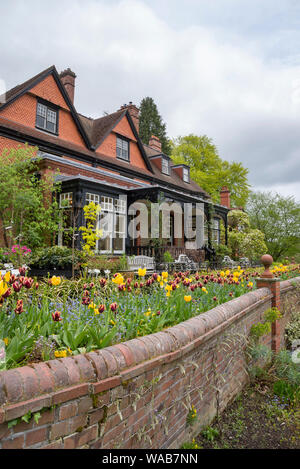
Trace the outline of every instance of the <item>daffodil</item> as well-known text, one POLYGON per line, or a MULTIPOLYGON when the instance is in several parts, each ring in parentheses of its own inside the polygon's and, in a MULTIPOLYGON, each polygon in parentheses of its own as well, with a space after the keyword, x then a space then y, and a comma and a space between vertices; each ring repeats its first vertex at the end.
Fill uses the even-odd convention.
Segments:
POLYGON ((144 277, 146 274, 146 268, 143 269, 141 268, 138 269, 138 274, 140 277, 144 277))
POLYGON ((168 278, 168 272, 162 272, 162 277, 164 280, 168 278))
POLYGON ((54 353, 56 358, 63 358, 67 356, 67 350, 64 350, 60 351, 55 351, 55 353, 54 353))
POLYGON ((7 346, 9 342, 9 339, 8 338, 4 338, 3 340, 5 344, 5 346, 7 346))
POLYGON ((161 277, 159 274, 157 277, 157 282, 160 282, 161 281, 161 277))
POLYGON ((202 287, 202 291, 206 293, 207 295, 208 293, 208 292, 206 288, 204 287, 202 287))

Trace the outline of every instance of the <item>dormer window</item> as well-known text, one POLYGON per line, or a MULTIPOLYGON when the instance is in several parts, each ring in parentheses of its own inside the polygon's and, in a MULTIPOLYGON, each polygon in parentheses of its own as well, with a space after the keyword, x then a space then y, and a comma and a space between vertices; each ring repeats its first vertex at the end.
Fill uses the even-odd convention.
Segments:
POLYGON ((189 169, 184 167, 183 169, 182 178, 183 176, 183 181, 187 183, 189 183, 190 182, 189 169))
POLYGON ((163 174, 169 175, 169 163, 168 159, 164 158, 162 158, 161 166, 162 170, 161 168, 163 174))
POLYGON ((43 130, 56 134, 58 133, 58 110, 52 107, 38 101, 36 112, 36 127, 43 130))
POLYGON ((119 158, 126 161, 129 161, 129 141, 120 137, 117 137, 116 148, 116 152, 117 158, 119 158))

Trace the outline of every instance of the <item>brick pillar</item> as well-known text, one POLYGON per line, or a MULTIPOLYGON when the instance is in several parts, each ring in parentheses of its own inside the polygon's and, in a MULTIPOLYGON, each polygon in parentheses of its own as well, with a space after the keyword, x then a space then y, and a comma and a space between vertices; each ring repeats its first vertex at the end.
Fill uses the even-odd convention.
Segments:
MULTIPOLYGON (((261 277, 256 279, 257 288, 268 288, 272 294, 272 307, 276 307, 280 311, 280 279, 275 278, 269 269, 273 261, 272 257, 268 255, 264 255, 261 259, 265 269, 261 277)), ((280 349, 280 325, 279 320, 272 323, 271 336, 272 345, 272 349, 276 354, 280 349)))

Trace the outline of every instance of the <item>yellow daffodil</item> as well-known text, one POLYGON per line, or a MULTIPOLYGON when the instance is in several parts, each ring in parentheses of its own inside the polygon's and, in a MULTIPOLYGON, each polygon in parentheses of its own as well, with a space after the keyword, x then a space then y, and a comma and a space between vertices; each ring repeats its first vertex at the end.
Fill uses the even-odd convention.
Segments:
POLYGON ((224 271, 221 271, 220 274, 221 277, 224 277, 225 275, 224 271))
POLYGON ((162 277, 163 279, 167 279, 168 277, 168 272, 162 272, 162 277))
POLYGON ((192 298, 189 294, 188 296, 184 296, 184 298, 185 302, 189 302, 193 299, 192 298))
POLYGON ((147 317, 151 314, 151 310, 149 310, 145 313, 145 317, 146 315, 147 317))
POLYGON ((140 277, 144 277, 146 274, 146 268, 143 269, 141 268, 138 269, 138 274, 140 277))
POLYGON ((226 276, 230 275, 230 270, 226 270, 225 273, 226 276))
POLYGON ((159 274, 157 277, 157 282, 160 282, 161 281, 161 277, 159 274))
POLYGON ((206 288, 204 287, 202 287, 202 291, 206 293, 207 295, 208 293, 208 292, 206 288))
POLYGON ((166 285, 165 290, 167 291, 171 291, 172 290, 172 286, 170 285, 166 285))
POLYGON ((170 291, 167 291, 166 293, 166 297, 169 297, 170 295, 170 291))
POLYGON ((9 342, 9 339, 8 338, 4 338, 3 340, 5 344, 5 346, 7 346, 9 342))
POLYGON ((114 326, 115 326, 115 322, 112 320, 110 320, 110 323, 114 326))
POLYGON ((51 284, 55 286, 56 286, 60 285, 61 281, 61 278, 58 276, 52 276, 51 280, 51 284))
POLYGON ((160 287, 163 288, 164 284, 164 282, 162 280, 160 283, 160 287))

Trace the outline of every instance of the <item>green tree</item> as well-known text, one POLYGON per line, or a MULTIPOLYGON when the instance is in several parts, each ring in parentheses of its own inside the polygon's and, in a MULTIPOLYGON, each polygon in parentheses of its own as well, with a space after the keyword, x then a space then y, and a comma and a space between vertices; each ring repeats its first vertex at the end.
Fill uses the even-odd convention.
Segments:
POLYGON ((171 157, 176 164, 185 163, 191 167, 191 178, 210 194, 214 202, 220 203, 220 191, 223 186, 227 186, 231 194, 231 205, 238 207, 245 206, 249 192, 249 184, 247 179, 248 169, 244 168, 241 163, 234 162, 230 163, 220 158, 217 148, 209 137, 190 134, 190 135, 178 137, 172 141, 172 148, 171 157))
POLYGON ((293 196, 285 197, 277 193, 267 192, 254 192, 250 194, 247 206, 247 213, 249 214, 251 225, 264 233, 266 242, 268 249, 268 253, 272 255, 273 259, 276 260, 288 255, 293 255, 297 253, 299 249, 300 239, 300 203, 296 202, 293 196))
POLYGON ((229 227, 228 234, 228 246, 234 258, 247 257, 250 259, 258 259, 259 257, 267 252, 267 247, 264 240, 264 233, 255 228, 251 228, 249 218, 247 214, 240 210, 231 210, 228 215, 228 223, 229 227))
POLYGON ((43 246, 46 241, 50 241, 58 230, 59 216, 59 211, 56 194, 61 188, 54 182, 55 174, 50 174, 40 177, 39 170, 39 159, 36 155, 37 148, 26 146, 20 146, 16 149, 4 150, 1 156, 0 177, 0 227, 6 247, 10 246, 12 242, 24 243, 33 248, 43 246))
POLYGON ((144 144, 148 144, 152 134, 159 138, 162 144, 162 152, 169 155, 171 151, 171 145, 166 133, 166 125, 163 121, 158 111, 158 109, 152 97, 147 97, 142 99, 140 106, 139 133, 140 137, 144 144))

